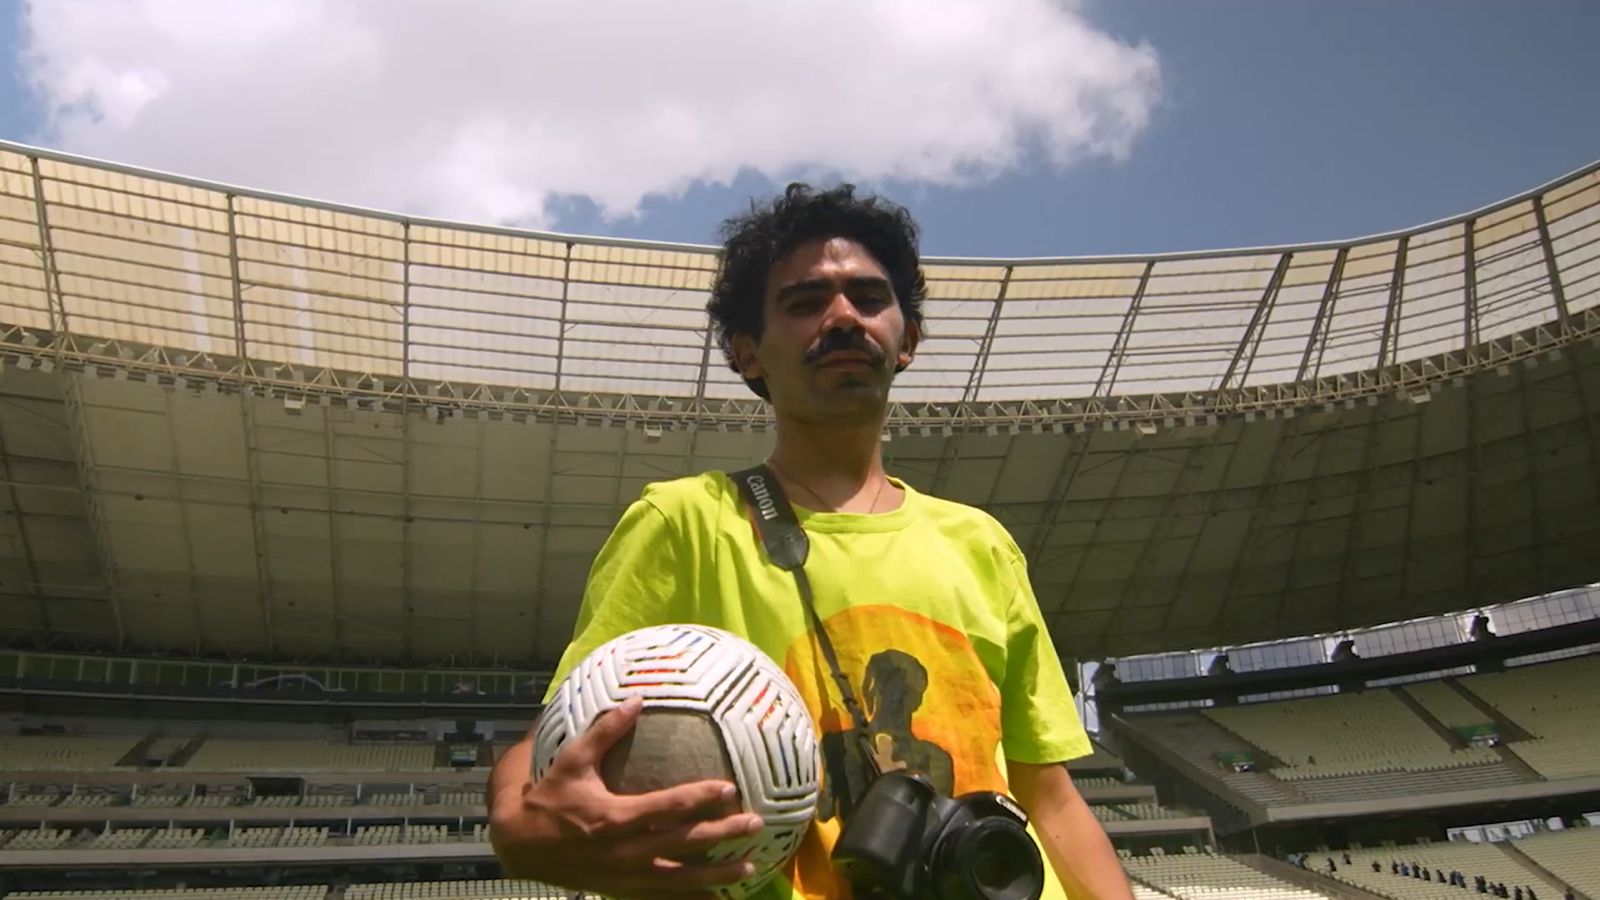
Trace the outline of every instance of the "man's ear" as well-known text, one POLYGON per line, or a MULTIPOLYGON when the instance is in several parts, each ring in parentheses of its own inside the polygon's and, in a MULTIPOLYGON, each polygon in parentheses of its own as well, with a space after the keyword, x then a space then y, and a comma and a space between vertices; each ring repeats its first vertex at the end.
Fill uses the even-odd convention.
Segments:
POLYGON ((907 321, 905 332, 898 358, 896 367, 897 371, 905 369, 913 361, 916 349, 921 337, 921 329, 915 321, 907 321))
POLYGON ((735 334, 730 341, 730 348, 736 368, 743 379, 748 380, 763 378, 765 374, 757 357, 756 350, 757 341, 752 336, 744 334, 735 334))

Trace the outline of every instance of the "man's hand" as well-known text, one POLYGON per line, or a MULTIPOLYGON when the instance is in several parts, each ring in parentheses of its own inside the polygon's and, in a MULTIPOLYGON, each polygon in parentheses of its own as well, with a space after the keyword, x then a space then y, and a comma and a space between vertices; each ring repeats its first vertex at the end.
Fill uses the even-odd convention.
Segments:
POLYGON ((633 697, 616 710, 600 715, 586 732, 569 741, 556 756, 549 771, 536 783, 530 782, 532 744, 530 736, 508 750, 494 768, 489 785, 490 841, 508 877, 538 880, 555 886, 641 900, 709 895, 712 888, 734 883, 750 875, 749 864, 738 860, 714 865, 692 862, 721 841, 755 835, 764 825, 758 815, 742 813, 734 785, 717 781, 697 782, 639 795, 615 795, 604 785, 599 767, 607 751, 634 726, 643 704, 633 697))

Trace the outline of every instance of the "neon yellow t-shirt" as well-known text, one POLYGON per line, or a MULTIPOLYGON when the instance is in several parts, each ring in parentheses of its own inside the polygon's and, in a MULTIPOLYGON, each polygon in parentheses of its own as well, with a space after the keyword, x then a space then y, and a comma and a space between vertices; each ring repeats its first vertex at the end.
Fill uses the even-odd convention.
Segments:
MULTIPOLYGON (((1006 791, 1005 759, 1029 763, 1063 762, 1092 752, 1030 585, 1021 551, 1001 525, 981 510, 916 492, 896 478, 906 495, 900 508, 882 515, 795 510, 811 544, 806 568, 819 615, 875 733, 892 736, 896 758, 927 775, 949 796, 977 790, 1006 791)), ((641 627, 678 622, 710 625, 741 635, 771 656, 797 685, 821 731, 823 786, 817 819, 789 867, 760 892, 761 900, 792 900, 849 896, 828 858, 840 828, 843 797, 835 782, 859 778, 859 751, 840 738, 850 724, 814 637, 792 574, 769 562, 758 542, 734 483, 719 471, 648 486, 623 516, 594 562, 571 643, 559 664, 555 681, 604 642, 641 627)), ((1047 861, 1045 900, 1066 897, 1047 861)))

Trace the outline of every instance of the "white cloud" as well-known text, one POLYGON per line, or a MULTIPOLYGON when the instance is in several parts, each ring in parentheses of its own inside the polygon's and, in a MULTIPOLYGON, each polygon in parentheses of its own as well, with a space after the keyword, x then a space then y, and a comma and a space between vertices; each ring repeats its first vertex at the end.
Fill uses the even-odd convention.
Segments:
POLYGON ((48 111, 46 141, 65 150, 255 187, 423 215, 547 225, 546 205, 555 195, 586 195, 610 215, 627 215, 648 195, 674 195, 696 182, 726 182, 746 168, 778 179, 821 169, 868 182, 892 178, 928 184, 970 183, 1016 166, 1032 146, 1063 167, 1087 156, 1122 156, 1146 126, 1161 88, 1155 51, 1121 42, 1096 29, 1071 6, 1048 0, 706 0, 702 2, 317 0, 36 0, 26 6, 24 68, 48 111))

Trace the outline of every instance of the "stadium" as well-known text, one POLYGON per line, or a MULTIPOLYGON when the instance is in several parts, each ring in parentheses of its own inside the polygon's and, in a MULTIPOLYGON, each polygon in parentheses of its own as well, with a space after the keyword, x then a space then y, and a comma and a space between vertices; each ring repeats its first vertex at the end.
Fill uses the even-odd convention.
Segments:
MULTIPOLYGON (((752 464, 770 443, 771 416, 720 358, 704 316, 716 248, 607 240, 424 220, 255 191, 0 143, 0 610, 0 897, 174 900, 567 897, 541 884, 503 879, 485 838, 484 779, 497 754, 525 733, 572 628, 589 563, 623 509, 651 481, 752 464)), ((886 466, 920 490, 981 506, 1005 525, 1028 556, 1034 589, 1072 674, 1097 752, 1069 766, 1145 900, 1423 900, 1600 898, 1600 552, 1600 162, 1489 206, 1399 232, 1327 244, 1146 256, 1045 259, 927 258, 929 339, 897 385, 885 434, 886 466)))

